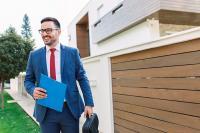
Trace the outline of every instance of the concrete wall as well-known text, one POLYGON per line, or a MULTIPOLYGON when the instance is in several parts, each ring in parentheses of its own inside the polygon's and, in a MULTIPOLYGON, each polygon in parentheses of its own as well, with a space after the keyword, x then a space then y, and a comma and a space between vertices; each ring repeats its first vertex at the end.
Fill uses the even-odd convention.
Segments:
POLYGON ((11 89, 16 92, 18 92, 19 95, 24 96, 29 96, 29 95, 26 91, 24 86, 24 82, 25 74, 24 72, 21 72, 18 76, 13 79, 10 79, 10 89, 11 89))
POLYGON ((123 1, 125 0, 91 0, 91 4, 90 2, 91 5, 89 7, 90 17, 89 15, 90 19, 90 22, 92 25, 98 21, 98 20, 104 16, 109 12, 123 1), (99 8, 101 7, 100 11, 99 9, 100 13, 98 15, 98 8, 99 8))
MULTIPOLYGON (((97 44, 92 42, 92 38, 90 37, 90 50, 91 56, 93 56, 106 53, 112 51, 117 50, 123 48, 129 47, 130 45, 146 42, 152 40, 157 39, 160 37, 159 32, 159 24, 157 20, 153 20, 151 21, 146 21, 140 24, 136 25, 136 26, 119 34, 108 39, 97 44), (125 44, 127 45, 124 45, 125 44)), ((71 37, 70 41, 69 42, 69 46, 73 47, 77 47, 76 30, 76 25, 71 25, 69 28, 70 37, 71 37)), ((91 30, 90 32, 90 36, 91 36, 91 30)))
POLYGON ((119 4, 119 3, 124 0, 108 0, 110 1, 104 0, 90 0, 88 3, 79 13, 73 20, 69 25, 68 28, 69 41, 69 45, 73 47, 76 47, 77 42, 76 37, 76 25, 79 21, 85 14, 89 13, 89 27, 91 30, 91 26, 107 13, 119 4), (97 11, 100 6, 102 6, 100 10, 100 15, 97 11))
MULTIPOLYGON (((94 98, 94 103, 95 105, 94 110, 98 115, 100 123, 99 124, 99 129, 100 133, 109 133, 113 132, 113 127, 112 122, 113 124, 112 111, 113 113, 112 106, 112 99, 111 84, 110 79, 112 78, 108 75, 112 75, 110 73, 110 62, 109 58, 100 56, 100 57, 95 58, 91 58, 82 62, 84 62, 84 66, 87 72, 87 73, 90 83, 92 89, 92 93, 94 98)), ((85 120, 82 116, 80 120, 80 124, 81 126, 84 122, 85 120)))
POLYGON ((157 39, 160 37, 159 32, 159 22, 156 20, 150 20, 139 24, 132 28, 114 36, 108 39, 97 44, 94 44, 90 46, 91 50, 91 54, 92 56, 102 54, 104 54, 111 51, 115 51, 120 49, 125 48, 142 43, 147 42, 152 40, 157 39))
MULTIPOLYGON (((73 47, 77 47, 76 32, 76 25, 83 16, 88 13, 89 19, 89 24, 90 46, 90 56, 93 56, 106 53, 112 51, 119 50, 119 49, 128 47, 132 44, 136 44, 146 42, 152 40, 158 39, 160 36, 160 29, 161 31, 161 36, 167 34, 163 34, 163 30, 169 30, 162 26, 164 24, 159 25, 158 20, 146 20, 145 15, 146 17, 155 12, 161 9, 176 11, 182 11, 182 13, 192 11, 192 13, 197 13, 192 17, 200 17, 196 14, 199 13, 199 4, 200 0, 193 0, 189 2, 185 0, 182 3, 180 0, 174 1, 171 0, 166 2, 166 0, 154 0, 150 2, 146 0, 142 1, 134 0, 135 1, 127 0, 91 0, 79 14, 77 15, 69 26, 68 34, 70 35, 69 45, 73 47), (123 5, 113 16, 112 11, 121 4, 122 2, 123 5), (99 20, 103 21, 95 27, 94 26, 99 20), (143 7, 137 5, 145 5, 143 7), (134 22, 134 26, 130 25, 134 22), (187 8, 184 7, 188 4, 187 8), (140 23, 137 25, 135 24, 140 23), (123 44, 126 43, 126 45, 123 44)), ((162 16, 163 12, 159 12, 161 16, 158 19, 171 21, 170 16, 171 15, 173 16, 174 12, 171 12, 162 16)), ((192 26, 187 27, 180 24, 180 26, 171 26, 167 25, 167 28, 171 28, 170 27, 183 30, 183 26, 186 30, 188 28, 192 28, 192 26)), ((184 13, 187 17, 188 13, 184 13)), ((187 22, 187 18, 183 17, 187 22)), ((176 16, 172 18, 177 18, 176 16)))
POLYGON ((123 1, 124 0, 112 0, 108 1, 104 0, 91 0, 85 7, 74 19, 68 27, 69 41, 69 46, 76 47, 77 47, 77 40, 76 25, 83 16, 88 13, 89 17, 89 21, 90 49, 90 55, 93 56, 106 53, 112 51, 128 47, 131 45, 146 42, 151 40, 156 39, 159 37, 159 24, 157 20, 148 20, 135 26, 136 27, 132 27, 125 31, 121 31, 121 33, 114 36, 104 41, 98 43, 94 43, 92 35, 92 26, 102 17, 109 12, 123 1), (100 16, 97 12, 97 11, 100 6, 101 7, 101 11, 100 16))
MULTIPOLYGON (((95 102, 94 112, 97 112, 99 116, 100 123, 99 128, 101 133, 114 133, 113 111, 112 90, 111 66, 110 62, 110 58, 116 56, 128 53, 131 53, 144 50, 147 49, 176 44, 176 43, 180 42, 183 42, 189 40, 200 38, 200 28, 194 28, 196 29, 191 29, 186 31, 171 35, 163 37, 157 40, 147 42, 139 44, 134 44, 128 48, 122 48, 119 50, 114 52, 110 52, 106 54, 103 54, 96 56, 85 58, 83 59, 83 63, 87 73, 92 88, 92 92, 94 97, 94 104, 95 102)), ((84 123, 84 118, 82 116, 80 121, 82 125, 83 121, 84 123)))
MULTIPOLYGON (((195 19, 195 17, 199 18, 197 14, 199 13, 200 1, 200 0, 189 0, 191 1, 183 0, 167 0, 169 1, 163 0, 150 0, 152 1, 146 0, 125 0, 109 12, 92 26, 92 34, 93 42, 96 43, 105 40, 110 37, 117 33, 119 33, 123 30, 125 30, 129 27, 131 26, 135 26, 135 24, 139 23, 143 20, 150 17, 153 14, 160 11, 160 10, 179 11, 179 13, 187 12, 189 12, 193 13, 192 18, 190 19, 195 19)), ((165 16, 170 16, 170 14, 167 14, 164 16, 160 16, 159 19, 162 18, 168 18, 166 19, 170 24, 174 18, 174 22, 176 22, 176 19, 181 19, 181 17, 180 16, 184 16, 183 20, 181 21, 186 21, 186 23, 189 19, 183 15, 183 14, 179 16, 173 18, 174 17, 169 18, 165 16)), ((181 24, 180 22, 177 24, 181 24)), ((178 14, 178 12, 175 13, 178 14)), ((187 17, 187 13, 186 14, 187 17)))
POLYGON ((10 89, 15 90, 13 91, 18 91, 18 85, 19 87, 18 82, 18 78, 16 77, 17 78, 10 79, 10 89))

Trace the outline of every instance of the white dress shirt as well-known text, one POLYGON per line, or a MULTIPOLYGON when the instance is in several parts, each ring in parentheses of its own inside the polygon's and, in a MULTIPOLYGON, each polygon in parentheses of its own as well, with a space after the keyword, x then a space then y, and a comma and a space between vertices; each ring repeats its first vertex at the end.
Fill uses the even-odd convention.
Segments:
MULTIPOLYGON (((60 62, 61 58, 61 52, 60 43, 59 43, 55 46, 57 47, 53 47, 56 49, 54 53, 55 55, 55 62, 56 76, 56 81, 61 82, 61 60, 60 62)), ((50 47, 46 45, 46 61, 47 65, 48 75, 50 78, 50 56, 51 54, 50 47)))

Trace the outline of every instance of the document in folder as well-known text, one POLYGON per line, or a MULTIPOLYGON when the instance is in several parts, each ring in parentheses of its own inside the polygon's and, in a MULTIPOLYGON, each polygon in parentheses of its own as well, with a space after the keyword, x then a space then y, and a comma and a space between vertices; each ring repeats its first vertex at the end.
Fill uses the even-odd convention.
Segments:
POLYGON ((57 111, 62 112, 63 105, 65 97, 66 91, 66 85, 50 78, 48 76, 41 74, 40 81, 40 85, 38 86, 46 90, 47 96, 47 98, 41 99, 36 100, 36 103, 43 106, 48 107, 57 111))

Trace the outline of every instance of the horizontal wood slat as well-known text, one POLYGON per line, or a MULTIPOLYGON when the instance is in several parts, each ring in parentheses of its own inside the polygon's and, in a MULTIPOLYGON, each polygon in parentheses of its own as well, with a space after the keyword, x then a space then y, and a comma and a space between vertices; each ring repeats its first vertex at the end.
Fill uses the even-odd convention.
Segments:
POLYGON ((143 79, 134 79, 130 78, 132 79, 113 79, 113 86, 133 87, 151 88, 161 88, 174 89, 178 89, 195 90, 200 90, 200 78, 161 78, 143 79))
POLYGON ((200 39, 196 39, 162 47, 155 48, 119 56, 111 58, 112 84, 114 119, 115 126, 117 125, 121 127, 129 129, 142 133, 157 132, 182 133, 195 133, 200 132, 200 39))
POLYGON ((115 133, 138 133, 136 131, 127 129, 128 128, 123 127, 119 125, 115 125, 115 133))
POLYGON ((112 78, 127 78, 150 77, 191 77, 200 76, 200 64, 196 64, 196 65, 177 66, 168 67, 156 68, 145 69, 133 70, 117 71, 113 71, 112 74, 112 78))
POLYGON ((133 96, 145 97, 152 98, 163 99, 168 100, 172 100, 185 102, 200 103, 200 91, 195 91, 181 90, 177 90, 159 89, 143 88, 139 88, 121 87, 113 87, 113 94, 117 94, 133 96))
POLYGON ((133 61, 125 62, 114 64, 112 64, 112 71, 120 70, 135 69, 153 68, 171 66, 189 65, 190 64, 200 64, 200 51, 196 51, 196 52, 185 53, 181 54, 165 56, 160 57, 150 58, 142 60, 133 61))
POLYGON ((159 99, 146 98, 142 97, 128 96, 123 95, 113 94, 113 100, 114 102, 118 102, 130 104, 141 106, 142 106, 155 109, 167 111, 172 112, 183 114, 187 114, 188 115, 200 117, 200 104, 187 103, 174 101, 171 101, 159 99))
POLYGON ((111 61, 112 64, 116 63, 129 61, 132 60, 137 60, 142 59, 155 57, 167 55, 182 53, 187 52, 196 51, 200 50, 200 39, 194 39, 196 40, 185 41, 187 42, 182 42, 175 44, 170 45, 162 47, 154 48, 137 52, 123 55, 117 56, 112 58, 111 61))
POLYGON ((165 132, 155 129, 142 125, 138 124, 134 122, 129 121, 116 117, 115 120, 115 124, 120 125, 124 126, 122 127, 128 127, 126 128, 132 129, 138 132, 147 133, 163 133, 165 132))
POLYGON ((185 126, 200 130, 200 125, 199 127, 200 119, 199 117, 195 117, 186 115, 180 114, 164 111, 153 109, 145 107, 138 106, 134 105, 121 103, 117 102, 114 102, 114 109, 116 110, 120 110, 122 111, 136 114, 148 117, 160 120, 185 126))
POLYGON ((191 128, 175 124, 163 121, 157 120, 158 119, 154 119, 147 117, 146 117, 139 115, 131 113, 129 113, 117 110, 114 110, 114 116, 125 119, 129 121, 131 121, 136 122, 136 123, 145 125, 149 127, 155 128, 159 130, 161 130, 165 132, 174 133, 184 133, 182 132, 189 133, 199 133, 200 131, 200 130, 198 130, 191 128))

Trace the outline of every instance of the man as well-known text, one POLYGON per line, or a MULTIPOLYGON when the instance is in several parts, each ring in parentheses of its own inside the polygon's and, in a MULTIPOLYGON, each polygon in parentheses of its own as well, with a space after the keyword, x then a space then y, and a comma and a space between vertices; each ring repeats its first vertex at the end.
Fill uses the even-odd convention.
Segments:
MULTIPOLYGON (((67 90, 65 96, 64 104, 62 113, 55 110, 36 104, 35 105, 34 116, 40 124, 41 130, 42 133, 60 133, 60 131, 63 133, 79 133, 79 119, 84 110, 84 116, 88 115, 90 116, 93 112, 93 105, 94 107, 91 91, 87 77, 79 56, 77 49, 64 46, 59 42, 59 37, 61 33, 60 22, 56 19, 51 17, 47 17, 41 20, 41 28, 39 31, 43 40, 45 47, 39 49, 31 52, 30 53, 28 61, 25 79, 24 83, 27 91, 35 100, 44 98, 48 97, 46 93, 44 88, 39 88, 40 75, 43 74, 47 75, 52 78, 67 85, 67 90), (84 97, 85 107, 79 93, 76 81, 78 81, 82 92, 84 97)), ((56 87, 55 90, 56 93, 56 87)))

